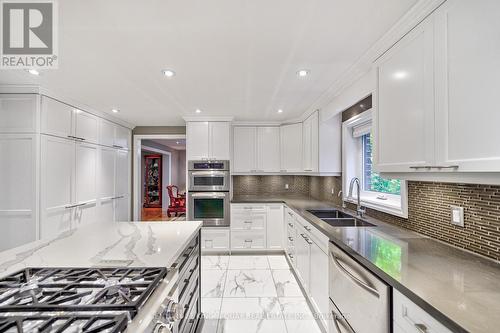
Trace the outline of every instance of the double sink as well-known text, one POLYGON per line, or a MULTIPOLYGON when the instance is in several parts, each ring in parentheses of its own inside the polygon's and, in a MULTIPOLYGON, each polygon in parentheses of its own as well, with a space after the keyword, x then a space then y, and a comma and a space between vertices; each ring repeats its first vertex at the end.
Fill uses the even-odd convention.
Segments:
POLYGON ((375 227, 375 225, 365 221, 359 219, 351 215, 345 213, 341 211, 332 209, 333 210, 307 210, 308 212, 317 217, 328 224, 334 227, 375 227))

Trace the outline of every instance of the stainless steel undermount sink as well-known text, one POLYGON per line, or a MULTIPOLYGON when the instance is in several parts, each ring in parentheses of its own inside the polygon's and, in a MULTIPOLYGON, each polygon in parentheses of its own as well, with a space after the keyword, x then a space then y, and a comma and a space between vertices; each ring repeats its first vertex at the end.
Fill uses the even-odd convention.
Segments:
POLYGON ((376 225, 370 223, 359 219, 353 216, 338 210, 308 210, 308 212, 319 218, 330 225, 336 227, 376 227, 376 225))

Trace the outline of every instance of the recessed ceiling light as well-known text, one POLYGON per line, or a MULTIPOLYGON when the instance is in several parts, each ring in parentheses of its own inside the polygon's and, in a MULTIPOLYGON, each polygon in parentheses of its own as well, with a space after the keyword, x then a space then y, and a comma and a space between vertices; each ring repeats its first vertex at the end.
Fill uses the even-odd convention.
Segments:
POLYGON ((163 75, 170 78, 171 77, 175 76, 175 72, 174 71, 169 69, 164 69, 166 70, 162 70, 163 75))
POLYGON ((199 109, 196 109, 195 111, 196 113, 200 113, 203 112, 199 109))
POLYGON ((281 113, 283 113, 283 111, 284 110, 280 109, 276 112, 281 113))
POLYGON ((306 77, 310 72, 310 71, 306 69, 302 69, 298 71, 297 70, 297 75, 300 77, 306 77))
POLYGON ((28 70, 27 71, 27 72, 33 75, 39 76, 40 74, 40 72, 38 70, 34 69, 30 69, 28 70))
POLYGON ((119 110, 117 109, 112 109, 111 111, 114 113, 119 113, 119 110))

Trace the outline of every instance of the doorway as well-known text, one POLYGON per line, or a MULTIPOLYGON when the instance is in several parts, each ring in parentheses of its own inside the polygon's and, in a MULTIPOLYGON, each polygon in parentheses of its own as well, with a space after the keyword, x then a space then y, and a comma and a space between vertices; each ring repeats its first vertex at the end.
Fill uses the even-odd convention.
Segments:
POLYGON ((134 187, 133 191, 134 195, 133 205, 134 221, 177 221, 186 219, 186 204, 185 200, 186 186, 186 148, 185 135, 135 135, 134 140, 134 187))

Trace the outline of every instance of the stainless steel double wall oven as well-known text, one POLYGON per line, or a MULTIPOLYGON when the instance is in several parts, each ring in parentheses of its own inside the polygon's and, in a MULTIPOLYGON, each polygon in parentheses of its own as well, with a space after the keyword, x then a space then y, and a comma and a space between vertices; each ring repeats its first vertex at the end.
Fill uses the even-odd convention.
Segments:
POLYGON ((202 160, 198 161, 188 161, 188 220, 202 220, 205 227, 227 227, 230 223, 230 176, 229 161, 225 160, 218 161, 216 160, 202 160))

